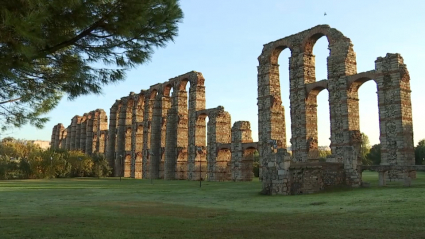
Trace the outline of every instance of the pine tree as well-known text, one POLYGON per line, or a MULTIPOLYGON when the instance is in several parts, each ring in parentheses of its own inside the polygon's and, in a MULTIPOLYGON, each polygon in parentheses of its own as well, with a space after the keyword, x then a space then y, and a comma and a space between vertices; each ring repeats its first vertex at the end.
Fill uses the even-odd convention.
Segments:
POLYGON ((2 129, 21 126, 28 123, 40 128, 48 121, 43 115, 55 107, 63 96, 73 99, 81 95, 101 93, 102 86, 125 79, 125 70, 147 62, 156 47, 163 47, 177 35, 177 25, 184 16, 176 0, 48 0, 0 0, 0 70, 0 125, 2 129), (102 63, 106 67, 96 67, 102 63))

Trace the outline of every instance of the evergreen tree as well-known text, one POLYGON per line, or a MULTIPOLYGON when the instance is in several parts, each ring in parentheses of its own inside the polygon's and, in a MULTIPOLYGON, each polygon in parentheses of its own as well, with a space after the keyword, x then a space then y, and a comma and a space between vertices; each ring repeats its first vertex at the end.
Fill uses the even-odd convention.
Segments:
POLYGON ((361 156, 363 166, 364 165, 371 165, 372 163, 372 161, 368 159, 368 157, 367 156, 371 149, 370 144, 369 138, 368 137, 365 133, 361 133, 361 137, 362 139, 360 156, 361 156))
POLYGON ((415 164, 418 165, 423 165, 425 161, 425 139, 423 139, 419 141, 418 144, 415 148, 415 164))
POLYGON ((368 160, 370 160, 372 165, 379 165, 381 162, 381 146, 380 144, 376 144, 374 145, 373 145, 366 157, 367 157, 368 160))
POLYGON ((28 123, 41 128, 48 119, 42 116, 57 105, 62 96, 66 95, 70 100, 82 95, 100 93, 102 86, 125 79, 125 70, 147 62, 156 47, 163 47, 177 35, 177 26, 183 15, 177 0, 62 0, 58 1, 48 0, 0 0, 0 125, 2 129, 19 126, 28 123), (102 62, 105 67, 98 67, 102 62))

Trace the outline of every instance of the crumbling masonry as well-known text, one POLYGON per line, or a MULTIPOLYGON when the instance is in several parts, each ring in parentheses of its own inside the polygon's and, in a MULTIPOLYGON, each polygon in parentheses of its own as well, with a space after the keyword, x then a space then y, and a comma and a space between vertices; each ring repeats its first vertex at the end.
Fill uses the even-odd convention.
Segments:
POLYGON ((356 57, 351 40, 337 30, 325 25, 320 25, 310 29, 264 45, 262 53, 259 57, 258 78, 259 152, 261 161, 261 175, 263 182, 263 194, 295 194, 315 192, 330 186, 341 185, 360 186, 362 166, 359 152, 361 143, 359 116, 358 90, 365 81, 373 80, 377 83, 380 127, 381 155, 381 164, 395 167, 385 167, 386 171, 380 173, 380 177, 389 177, 393 179, 404 179, 408 181, 416 174, 410 166, 414 164, 414 154, 409 74, 401 56, 397 54, 388 54, 384 57, 377 57, 374 70, 358 73, 356 67, 356 57), (328 90, 331 125, 331 145, 332 155, 324 162, 318 162, 315 158, 317 150, 317 107, 316 96, 323 90, 328 90), (291 52, 289 64, 290 104, 292 157, 285 151, 286 145, 284 114, 281 102, 278 59, 280 52, 288 48, 291 52), (322 36, 326 37, 329 43, 330 54, 327 60, 328 79, 316 81, 313 48, 316 41, 322 36))
POLYGON ((147 90, 143 90, 138 94, 131 92, 128 96, 116 101, 110 109, 109 130, 107 130, 107 118, 103 110, 96 110, 82 116, 75 116, 67 129, 60 123, 53 128, 52 137, 52 147, 73 150, 81 150, 89 154, 106 152, 106 156, 114 170, 114 176, 120 176, 137 178, 168 179, 178 179, 220 181, 228 180, 241 181, 250 181, 253 177, 253 156, 258 144, 252 140, 249 121, 237 121, 231 128, 231 116, 222 106, 210 109, 205 109, 205 93, 204 78, 200 72, 190 72, 159 84, 153 85, 147 90), (189 92, 185 91, 188 85, 189 92))
POLYGON ((337 30, 325 25, 320 25, 308 30, 266 44, 259 58, 258 75, 258 111, 259 143, 253 142, 249 121, 238 121, 231 127, 230 115, 222 106, 205 110, 205 89, 203 75, 198 72, 190 72, 163 83, 154 85, 138 94, 133 93, 116 101, 110 110, 109 132, 106 128, 106 114, 100 109, 81 116, 75 116, 67 129, 60 123, 52 129, 52 147, 82 150, 87 153, 105 153, 110 164, 114 169, 114 175, 138 178, 155 178, 196 180, 205 179, 213 181, 228 180, 243 181, 252 179, 253 155, 258 148, 260 159, 260 178, 263 182, 263 194, 296 194, 316 192, 335 185, 362 186, 361 171, 367 168, 379 171, 380 184, 384 185, 387 178, 405 181, 408 186, 418 167, 414 165, 413 134, 409 74, 401 56, 397 54, 388 54, 384 57, 378 57, 373 70, 357 73, 356 57, 351 40, 337 30), (363 167, 360 156, 361 138, 359 122, 359 104, 358 91, 362 84, 372 79, 377 86, 380 125, 381 165, 363 167), (331 155, 323 162, 318 160, 317 107, 317 95, 323 90, 328 90, 331 127, 331 155), (289 71, 291 128, 292 136, 291 141, 292 155, 286 151, 285 118, 281 99, 278 58, 281 50, 290 49, 289 71), (316 41, 324 35, 328 40, 330 53, 327 59, 327 79, 317 81, 315 75, 315 57, 312 53, 316 41), (188 84, 189 93, 185 90, 188 84))

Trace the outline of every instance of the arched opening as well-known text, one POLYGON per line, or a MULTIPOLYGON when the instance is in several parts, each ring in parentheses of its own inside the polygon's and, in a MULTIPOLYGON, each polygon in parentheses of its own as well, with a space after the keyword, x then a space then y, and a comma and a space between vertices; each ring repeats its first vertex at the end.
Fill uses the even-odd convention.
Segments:
POLYGON ((328 92, 325 88, 325 83, 323 86, 319 86, 315 88, 308 92, 308 96, 306 101, 307 107, 306 117, 307 123, 306 125, 307 129, 307 143, 308 159, 315 159, 326 158, 327 155, 330 155, 330 123, 328 98, 329 96, 328 92), (325 102, 320 105, 317 103, 320 99, 325 102), (320 109, 322 112, 318 113, 320 109))
POLYGON ((358 111, 359 117, 359 130, 363 133, 361 150, 362 164, 380 164, 380 160, 372 158, 367 155, 375 144, 375 149, 380 148, 380 135, 379 112, 377 92, 377 83, 373 80, 368 80, 364 79, 357 84, 359 84, 358 89, 359 107, 358 111))
MULTIPOLYGON (((322 157, 330 153, 330 121, 329 98, 329 92, 326 90, 320 92, 317 96, 316 102, 317 106, 317 130, 318 150, 323 155, 319 155, 322 157)), ((327 80, 328 78, 328 73, 327 60, 330 54, 329 47, 329 43, 327 37, 320 37, 314 44, 313 52, 315 64, 314 68, 315 70, 315 77, 316 81, 327 80)))
POLYGON ((328 39, 322 35, 318 35, 316 36, 320 36, 315 42, 313 46, 313 52, 312 50, 314 65, 314 73, 315 81, 326 80, 328 79, 327 59, 330 54, 329 47, 328 39))
POLYGON ((225 181, 230 179, 231 175, 230 170, 231 152, 230 148, 230 144, 222 147, 219 147, 217 151, 216 159, 215 176, 217 181, 225 181))
POLYGON ((142 154, 143 153, 139 152, 136 154, 135 165, 135 178, 140 178, 138 179, 142 178, 142 154))
POLYGON ((329 94, 328 90, 322 90, 317 96, 317 125, 318 145, 319 153, 324 154, 320 156, 330 155, 330 133, 331 135, 330 128, 330 117, 329 98, 329 94))
POLYGON ((254 177, 254 164, 256 152, 258 154, 257 148, 251 147, 247 147, 249 148, 244 149, 243 153, 243 157, 241 163, 241 175, 242 181, 251 181, 254 177))
MULTIPOLYGON (((296 155, 297 161, 309 159, 318 160, 330 152, 330 121, 329 98, 328 92, 319 94, 323 89, 327 89, 328 77, 327 59, 330 54, 328 45, 328 39, 321 33, 316 33, 307 39, 304 46, 303 67, 304 72, 303 79, 307 88, 313 88, 307 93, 305 105, 306 113, 305 132, 305 136, 299 130, 296 136, 297 140, 297 150, 300 150, 300 153, 296 155), (305 148, 306 156, 303 152, 305 148), (308 145, 304 146, 304 142, 308 145)), ((302 120, 296 123, 299 124, 303 124, 302 120)), ((296 111, 303 110, 301 109, 293 109, 296 111)))
POLYGON ((130 177, 131 176, 130 172, 131 174, 131 154, 127 154, 125 155, 124 166, 124 175, 122 176, 126 177, 130 177))
MULTIPOLYGON (((348 96, 351 99, 348 104, 350 114, 349 121, 351 128, 352 129, 362 133, 361 138, 360 154, 358 161, 358 165, 364 164, 368 165, 380 163, 380 159, 371 160, 368 156, 373 144, 380 144, 379 134, 380 136, 379 113, 377 90, 377 83, 368 76, 355 79, 349 83, 348 96)), ((375 148, 380 150, 379 146, 375 148)))
POLYGON ((126 125, 125 138, 125 146, 124 150, 127 151, 131 151, 131 140, 132 130, 131 125, 126 125))
POLYGON ((209 119, 208 114, 200 114, 197 118, 195 126, 195 137, 196 153, 193 179, 196 180, 206 180, 207 176, 207 170, 208 166, 207 161, 207 123, 209 119))
POLYGON ((291 137, 291 119, 290 96, 290 61, 291 53, 290 49, 286 48, 280 52, 278 57, 279 69, 278 73, 280 88, 280 93, 282 104, 284 108, 284 123, 283 128, 284 126, 285 141, 288 150, 290 150, 291 145, 290 141, 291 137))

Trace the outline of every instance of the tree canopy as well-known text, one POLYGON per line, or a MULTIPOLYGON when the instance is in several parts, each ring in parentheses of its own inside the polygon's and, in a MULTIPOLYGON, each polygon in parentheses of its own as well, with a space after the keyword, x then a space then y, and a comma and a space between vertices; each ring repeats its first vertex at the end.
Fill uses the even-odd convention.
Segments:
POLYGON ((380 144, 376 144, 374 145, 373 145, 366 157, 370 161, 372 165, 380 165, 381 161, 381 146, 380 144))
POLYGON ((418 165, 423 165, 425 161, 425 139, 423 139, 419 141, 418 144, 415 148, 415 164, 418 165))
POLYGON ((87 94, 100 94, 103 86, 124 79, 126 70, 149 60, 155 48, 163 47, 177 35, 177 26, 183 16, 177 0, 62 0, 58 1, 48 0, 0 0, 0 83, 0 128, 17 127, 29 123, 40 128, 48 121, 43 115, 55 107, 64 95, 71 99, 87 94))

